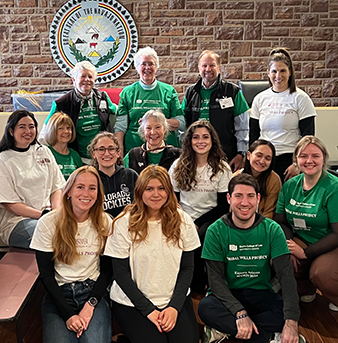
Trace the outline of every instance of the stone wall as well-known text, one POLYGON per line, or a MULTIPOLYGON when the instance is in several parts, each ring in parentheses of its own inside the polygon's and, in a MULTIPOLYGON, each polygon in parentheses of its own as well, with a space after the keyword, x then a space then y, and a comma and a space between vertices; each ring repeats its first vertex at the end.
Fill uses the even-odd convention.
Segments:
MULTIPOLYGON (((338 106, 338 0, 268 0, 258 1, 244 0, 240 1, 226 0, 211 1, 171 0, 146 1, 140 0, 119 0, 130 11, 138 27, 140 48, 149 44, 159 53, 161 66, 158 72, 158 79, 174 85, 182 100, 186 87, 197 80, 197 57, 202 50, 209 49, 217 51, 222 56, 222 77, 235 82, 240 79, 266 79, 266 60, 271 47, 282 46, 290 48, 295 66, 297 85, 311 96, 316 106, 338 106)), ((53 62, 49 45, 49 25, 58 9, 67 1, 64 0, 0 0, 0 47, 1 51, 0 70, 0 111, 13 111, 11 95, 14 91, 21 89, 32 91, 43 89, 54 90, 72 87, 71 79, 53 62)), ((131 67, 124 75, 110 84, 101 87, 123 87, 138 79, 135 69, 131 67)))

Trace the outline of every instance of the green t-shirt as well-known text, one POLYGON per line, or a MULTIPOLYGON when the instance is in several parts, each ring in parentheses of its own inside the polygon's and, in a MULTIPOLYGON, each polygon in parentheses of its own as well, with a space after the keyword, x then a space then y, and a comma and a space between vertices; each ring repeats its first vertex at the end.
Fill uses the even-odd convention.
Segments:
MULTIPOLYGON (((139 125, 138 121, 149 109, 158 109, 169 119, 183 114, 177 94, 176 90, 172 86, 159 81, 154 89, 150 90, 143 89, 139 82, 133 84, 124 88, 120 95, 120 100, 118 110, 118 116, 128 115, 128 128, 125 134, 125 151, 127 152, 134 147, 142 146, 143 142, 139 136, 138 131, 139 125)), ((171 132, 166 142, 178 148, 178 141, 176 132, 171 132)))
POLYGON ((69 152, 67 155, 61 154, 54 149, 50 146, 48 146, 50 150, 51 150, 62 173, 65 179, 67 180, 69 176, 70 176, 72 172, 83 165, 80 155, 75 151, 73 149, 69 148, 69 152))
MULTIPOLYGON (((215 89, 215 88, 206 89, 202 88, 201 89, 201 106, 199 115, 199 119, 205 119, 209 121, 209 104, 211 95, 215 89)), ((234 117, 238 116, 247 111, 249 108, 245 99, 241 91, 238 91, 235 98, 234 103, 233 114, 234 112, 234 117)), ((182 109, 183 113, 185 113, 187 101, 185 97, 182 103, 182 109)))
POLYGON ((271 289, 270 278, 270 260, 282 255, 290 254, 286 241, 285 236, 281 227, 274 221, 264 217, 260 217, 264 220, 259 220, 257 224, 248 229, 239 229, 234 227, 232 223, 227 224, 220 218, 208 228, 206 235, 202 253, 202 258, 214 261, 221 261, 225 263, 226 269, 225 281, 230 289, 242 289, 246 288, 257 289, 271 289))
POLYGON ((295 233, 307 244, 313 244, 331 232, 330 223, 338 223, 338 212, 337 208, 338 200, 338 177, 324 171, 316 185, 311 190, 303 191, 303 180, 304 174, 301 174, 291 179, 284 184, 280 193, 276 209, 276 213, 283 214, 285 213, 289 224, 291 225, 295 233))

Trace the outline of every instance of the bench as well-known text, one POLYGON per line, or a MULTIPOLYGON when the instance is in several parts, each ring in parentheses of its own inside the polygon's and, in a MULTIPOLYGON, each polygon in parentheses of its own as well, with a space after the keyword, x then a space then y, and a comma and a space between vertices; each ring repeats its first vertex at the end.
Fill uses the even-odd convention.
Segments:
POLYGON ((44 293, 43 287, 39 278, 39 273, 35 257, 35 252, 30 250, 15 248, 10 248, 6 254, 0 261, 0 341, 8 343, 16 342, 21 343, 30 341, 27 337, 30 329, 34 337, 31 342, 42 342, 42 332, 41 330, 42 324, 40 311, 42 298, 44 293))

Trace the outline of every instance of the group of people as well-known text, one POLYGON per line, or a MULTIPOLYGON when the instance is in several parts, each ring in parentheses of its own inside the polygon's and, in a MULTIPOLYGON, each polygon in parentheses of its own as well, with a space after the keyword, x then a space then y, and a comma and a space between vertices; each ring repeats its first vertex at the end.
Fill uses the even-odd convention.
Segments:
POLYGON ((338 312, 337 269, 335 262, 338 252, 338 219, 335 208, 338 191, 338 179, 326 170, 327 151, 323 143, 314 136, 315 109, 310 98, 296 86, 291 57, 285 48, 271 50, 268 65, 270 88, 255 97, 249 119, 249 108, 239 88, 221 78, 220 57, 213 51, 202 51, 198 65, 201 79, 187 90, 182 106, 173 87, 155 79, 160 59, 151 47, 138 50, 134 61, 140 80, 122 91, 118 106, 112 103, 107 94, 94 88, 96 69, 88 62, 79 62, 72 71, 74 89, 55 101, 38 139, 38 126, 33 114, 19 109, 10 115, 0 145, 0 238, 11 246, 35 249, 42 281, 47 291, 42 307, 44 342, 111 342, 111 312, 107 290, 109 286, 112 312, 123 332, 131 342, 198 342, 198 328, 189 292, 209 293, 199 304, 199 315, 206 324, 205 333, 208 342, 221 341, 229 336, 254 342, 296 343, 306 341, 298 333, 299 309, 297 292, 303 302, 314 301, 317 288, 330 300, 330 309, 338 312), (282 297, 271 290, 272 273, 276 275, 282 289, 282 297))

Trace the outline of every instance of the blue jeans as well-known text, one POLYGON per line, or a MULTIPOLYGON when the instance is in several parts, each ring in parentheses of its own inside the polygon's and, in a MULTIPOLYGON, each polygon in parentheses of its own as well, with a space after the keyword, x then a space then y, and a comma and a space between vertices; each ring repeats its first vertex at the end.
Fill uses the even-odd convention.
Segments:
POLYGON ((24 248, 30 249, 29 248, 29 247, 38 219, 27 218, 22 220, 14 227, 14 228, 11 233, 9 239, 9 246, 24 248))
MULTIPOLYGON (((76 333, 67 329, 65 321, 60 316, 56 307, 48 295, 46 295, 42 304, 43 332, 43 343, 111 343, 111 312, 107 301, 102 297, 100 301, 97 305, 94 310, 93 316, 90 322, 87 330, 83 332, 79 338, 76 337, 76 333)), ((60 288, 69 305, 78 313, 79 313, 88 299, 91 291, 96 283, 92 280, 88 279, 86 281, 67 284, 62 285, 60 288)))

